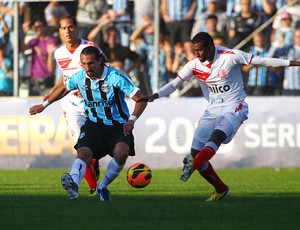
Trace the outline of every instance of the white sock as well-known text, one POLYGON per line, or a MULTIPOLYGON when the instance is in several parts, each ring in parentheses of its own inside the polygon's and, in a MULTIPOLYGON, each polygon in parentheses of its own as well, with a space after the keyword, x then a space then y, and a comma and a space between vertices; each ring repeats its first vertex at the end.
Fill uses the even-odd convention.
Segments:
POLYGON ((107 169, 107 170, 103 178, 100 182, 97 187, 100 189, 101 189, 108 186, 120 173, 123 168, 124 168, 125 164, 121 165, 119 165, 113 158, 109 163, 107 169))
POLYGON ((79 186, 81 181, 84 177, 86 172, 86 163, 82 160, 78 158, 77 157, 73 163, 70 173, 71 176, 74 182, 79 186))

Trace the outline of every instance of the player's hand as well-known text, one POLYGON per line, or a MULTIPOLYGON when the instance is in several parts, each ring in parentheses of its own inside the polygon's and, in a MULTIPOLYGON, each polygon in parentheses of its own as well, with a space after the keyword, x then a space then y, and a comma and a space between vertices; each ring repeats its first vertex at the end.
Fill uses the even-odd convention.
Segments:
POLYGON ((40 113, 44 110, 45 106, 44 108, 43 104, 38 104, 40 105, 35 105, 31 107, 30 107, 29 111, 30 115, 37 115, 35 114, 40 113))
POLYGON ((158 94, 156 93, 150 96, 146 96, 136 101, 137 103, 140 102, 152 102, 156 99, 158 98, 158 94))
POLYGON ((134 128, 134 121, 132 120, 128 120, 123 126, 123 132, 125 136, 132 132, 132 131, 134 128))
POLYGON ((81 99, 84 97, 82 96, 79 90, 75 90, 71 93, 73 93, 73 95, 81 99))

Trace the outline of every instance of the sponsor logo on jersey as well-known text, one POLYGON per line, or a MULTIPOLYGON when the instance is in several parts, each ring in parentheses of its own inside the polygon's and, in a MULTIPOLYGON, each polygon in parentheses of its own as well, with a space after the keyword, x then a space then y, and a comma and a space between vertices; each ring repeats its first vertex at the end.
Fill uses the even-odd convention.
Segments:
POLYGON ((72 59, 59 59, 61 60, 57 60, 58 64, 60 65, 61 69, 66 69, 69 65, 71 63, 72 59))
POLYGON ((224 93, 229 91, 230 90, 230 86, 228 85, 212 85, 208 87, 209 91, 213 93, 224 93))
POLYGON ((103 83, 101 86, 101 91, 105 93, 109 92, 110 88, 108 84, 107 83, 103 83))
POLYGON ((110 100, 104 100, 94 101, 90 101, 84 100, 85 105, 90 108, 103 107, 108 107, 114 104, 115 104, 115 99, 113 98, 110 100))
POLYGON ((205 72, 201 70, 195 69, 195 67, 192 71, 194 76, 195 76, 199 79, 203 81, 207 81, 206 80, 210 75, 210 73, 205 72))

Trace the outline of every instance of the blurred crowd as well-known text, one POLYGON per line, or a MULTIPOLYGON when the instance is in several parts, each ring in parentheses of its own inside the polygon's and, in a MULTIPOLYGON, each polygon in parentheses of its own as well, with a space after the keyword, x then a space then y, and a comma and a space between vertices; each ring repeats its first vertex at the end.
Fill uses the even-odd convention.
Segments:
MULTIPOLYGON (((62 43, 58 31, 60 17, 68 15, 74 16, 78 23, 78 37, 92 41, 99 45, 110 61, 111 65, 125 72, 138 84, 145 94, 151 94, 155 89, 155 83, 158 88, 175 78, 179 69, 189 60, 195 56, 191 46, 191 38, 200 31, 208 32, 214 40, 215 45, 226 46, 230 48, 237 48, 264 57, 275 57, 293 60, 300 60, 300 4, 295 0, 164 0, 160 0, 159 45, 159 72, 158 81, 154 76, 154 32, 156 28, 154 20, 155 8, 155 0, 78 0, 74 1, 65 1, 33 2, 19 1, 19 28, 14 28, 14 1, 0 1, 0 96, 8 96, 13 95, 13 73, 14 47, 19 47, 19 96, 38 96, 43 95, 52 88, 60 75, 60 71, 57 67, 53 57, 54 50, 62 43), (14 33, 19 34, 19 44, 14 44, 14 33)), ((242 68, 247 95, 261 96, 284 95, 300 95, 300 67, 278 68, 255 67, 250 65, 242 68)), ((201 95, 201 91, 194 82, 188 82, 173 96, 196 96, 201 95)))

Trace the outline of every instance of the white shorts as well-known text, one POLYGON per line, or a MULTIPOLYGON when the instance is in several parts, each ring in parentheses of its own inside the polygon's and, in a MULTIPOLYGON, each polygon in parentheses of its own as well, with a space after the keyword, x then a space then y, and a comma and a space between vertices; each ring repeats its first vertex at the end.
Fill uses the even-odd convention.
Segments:
POLYGON ((86 117, 84 109, 84 101, 73 95, 67 95, 61 99, 61 103, 62 111, 67 123, 68 129, 72 136, 75 142, 77 142, 80 133, 80 129, 83 124, 85 123, 86 119, 86 117))
POLYGON ((205 111, 203 116, 199 119, 198 125, 195 131, 192 145, 192 149, 201 150, 209 139, 213 131, 216 129, 222 130, 226 135, 226 140, 222 143, 229 143, 233 138, 236 133, 243 122, 248 119, 248 104, 244 102, 240 103, 233 105, 224 106, 209 108, 205 111))

